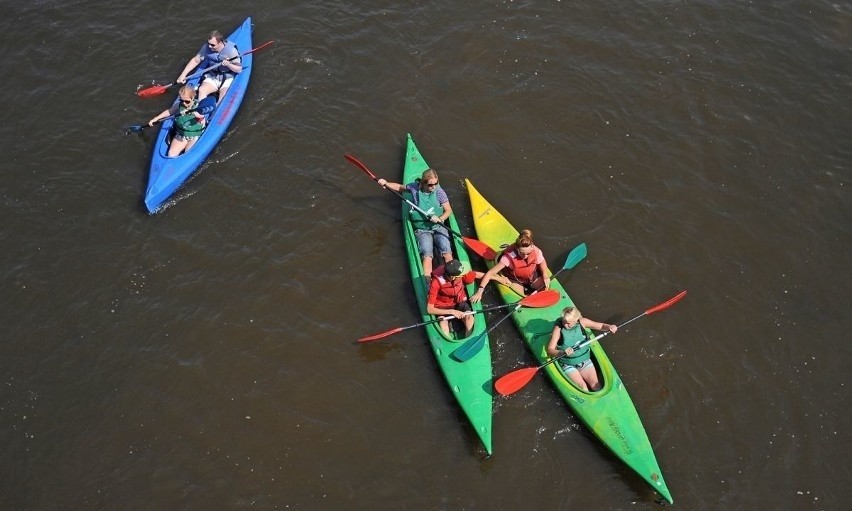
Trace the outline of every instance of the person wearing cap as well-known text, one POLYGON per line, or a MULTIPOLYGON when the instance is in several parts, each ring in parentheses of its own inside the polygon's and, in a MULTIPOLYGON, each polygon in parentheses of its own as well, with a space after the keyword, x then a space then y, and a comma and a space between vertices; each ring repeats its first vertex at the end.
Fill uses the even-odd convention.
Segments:
MULTIPOLYGON (((482 272, 466 271, 463 265, 458 259, 451 259, 450 261, 434 270, 428 292, 427 303, 427 313, 436 316, 452 316, 463 322, 465 329, 465 337, 470 335, 474 327, 474 319, 465 289, 465 285, 472 283, 477 278, 482 276, 482 272)), ((450 330, 448 320, 442 320, 438 323, 445 335, 450 336, 450 330)))
POLYGON ((520 295, 525 296, 537 291, 547 289, 550 284, 550 272, 542 251, 533 244, 533 233, 529 230, 522 230, 514 244, 510 245, 502 251, 494 265, 486 272, 479 285, 479 289, 471 296, 471 302, 475 303, 481 300, 486 285, 492 280, 510 288, 520 295))
POLYGON ((422 260, 423 274, 428 276, 432 273, 435 247, 445 262, 449 261, 453 258, 449 231, 442 223, 452 215, 452 209, 446 192, 440 187, 437 173, 431 168, 423 172, 421 178, 412 183, 407 184, 393 183, 381 178, 377 180, 378 184, 393 191, 411 194, 412 202, 419 208, 427 213, 428 218, 412 207, 409 212, 409 216, 418 244, 418 250, 422 260))
POLYGON ((601 387, 596 369, 591 359, 590 345, 574 350, 577 346, 587 340, 585 329, 587 328, 614 333, 618 330, 618 326, 595 321, 582 317, 578 309, 574 307, 565 307, 553 327, 551 337, 546 349, 548 356, 557 358, 561 368, 577 387, 585 391, 597 391, 601 387))

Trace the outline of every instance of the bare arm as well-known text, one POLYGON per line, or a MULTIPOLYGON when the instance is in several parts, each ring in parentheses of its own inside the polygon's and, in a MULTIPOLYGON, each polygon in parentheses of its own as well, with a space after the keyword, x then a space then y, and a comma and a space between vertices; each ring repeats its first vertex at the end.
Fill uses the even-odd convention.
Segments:
POLYGON ((544 289, 548 289, 550 285, 551 280, 550 273, 546 260, 543 259, 539 265, 539 269, 541 273, 543 279, 544 289))
POLYGON ((388 181, 380 177, 377 181, 378 184, 383 187, 401 193, 407 191, 405 185, 398 183, 388 181))
POLYGON ((460 310, 454 309, 448 309, 440 308, 430 303, 427 306, 427 313, 436 316, 442 316, 449 315, 453 316, 458 319, 462 319, 466 314, 460 310))
POLYGON ((177 105, 163 111, 159 114, 150 120, 147 125, 152 126, 161 120, 176 114, 177 112, 177 105))
POLYGON ((442 204, 443 212, 438 218, 440 223, 444 223, 452 214, 452 209, 449 200, 442 204))
POLYGON ((558 325, 554 325, 550 339, 546 349, 546 353, 551 357, 557 357, 563 354, 557 348, 557 344, 559 340, 560 336, 560 329, 558 325))
POLYGON ((611 333, 615 333, 618 328, 616 325, 611 324, 607 324, 600 322, 594 321, 584 317, 580 319, 580 324, 585 327, 600 331, 607 331, 611 333))
POLYGON ((179 83, 185 83, 187 75, 193 70, 201 63, 202 59, 200 55, 196 54, 192 59, 190 59, 176 81, 179 83))
POLYGON ((484 274, 480 282, 478 290, 470 297, 470 301, 473 303, 479 302, 482 298, 483 292, 486 286, 494 276, 498 274, 502 269, 506 267, 502 262, 498 262, 490 269, 484 274))

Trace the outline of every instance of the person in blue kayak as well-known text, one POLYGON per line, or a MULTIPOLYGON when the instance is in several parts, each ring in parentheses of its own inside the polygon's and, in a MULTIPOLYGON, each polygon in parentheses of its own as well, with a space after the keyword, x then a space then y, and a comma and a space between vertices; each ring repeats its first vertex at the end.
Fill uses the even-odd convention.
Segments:
MULTIPOLYGON (((428 291, 427 302, 427 313, 436 316, 450 316, 463 322, 465 329, 465 338, 470 335, 474 327, 474 319, 465 289, 465 285, 472 283, 478 277, 482 276, 482 272, 469 271, 465 273, 463 264, 457 259, 453 259, 432 271, 432 277, 428 291)), ((450 336, 449 320, 444 319, 438 323, 445 335, 450 336)))
POLYGON ((198 92, 198 100, 202 100, 211 94, 217 93, 219 102, 225 96, 235 76, 242 71, 241 61, 239 51, 234 43, 225 39, 221 32, 214 30, 210 34, 206 43, 201 47, 196 55, 188 61, 184 69, 177 79, 177 83, 185 83, 187 75, 199 67, 203 69, 220 64, 202 76, 198 92))
POLYGON ((578 309, 574 307, 566 307, 554 325, 550 339, 546 349, 547 355, 551 357, 558 357, 557 363, 576 386, 585 391, 598 391, 601 387, 599 377, 591 358, 591 352, 589 344, 575 350, 578 345, 588 340, 585 330, 586 328, 613 333, 617 332, 618 326, 595 321, 582 317, 578 309))
POLYGON ((179 90, 177 103, 160 113, 149 121, 147 125, 152 126, 158 122, 169 117, 174 117, 173 130, 167 156, 175 157, 191 149, 206 128, 208 118, 215 106, 215 101, 212 97, 202 101, 196 100, 196 90, 186 85, 179 90))
POLYGON ((378 184, 399 193, 407 193, 411 195, 413 203, 430 216, 427 217, 412 207, 409 217, 416 237, 423 267, 423 275, 430 276, 433 270, 433 261, 435 248, 446 263, 453 259, 449 232, 443 223, 453 213, 447 194, 439 185, 439 180, 436 171, 432 169, 427 169, 422 173, 421 178, 412 183, 404 184, 389 182, 384 179, 377 179, 378 184))

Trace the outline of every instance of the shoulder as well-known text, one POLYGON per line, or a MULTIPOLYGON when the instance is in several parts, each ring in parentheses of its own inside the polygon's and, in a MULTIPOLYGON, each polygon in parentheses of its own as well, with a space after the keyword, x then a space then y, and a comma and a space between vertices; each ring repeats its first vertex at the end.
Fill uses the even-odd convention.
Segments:
POLYGON ((225 56, 229 58, 234 57, 239 55, 238 51, 235 44, 231 41, 227 40, 225 42, 225 46, 222 51, 225 56))
POLYGON ((440 205, 444 203, 449 202, 449 198, 446 192, 443 188, 439 187, 438 187, 436 191, 436 197, 440 205))

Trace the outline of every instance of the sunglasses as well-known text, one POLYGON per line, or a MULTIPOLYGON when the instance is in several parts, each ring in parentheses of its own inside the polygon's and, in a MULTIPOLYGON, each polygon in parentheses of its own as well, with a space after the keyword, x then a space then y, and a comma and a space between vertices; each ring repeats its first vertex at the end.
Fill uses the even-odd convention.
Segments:
POLYGON ((190 99, 182 99, 179 101, 183 104, 189 104, 193 101, 190 99))
POLYGON ((438 184, 437 180, 436 182, 428 183, 427 182, 425 186, 428 188, 435 188, 438 184))

